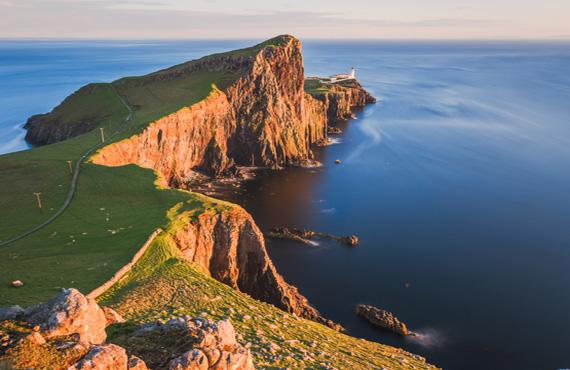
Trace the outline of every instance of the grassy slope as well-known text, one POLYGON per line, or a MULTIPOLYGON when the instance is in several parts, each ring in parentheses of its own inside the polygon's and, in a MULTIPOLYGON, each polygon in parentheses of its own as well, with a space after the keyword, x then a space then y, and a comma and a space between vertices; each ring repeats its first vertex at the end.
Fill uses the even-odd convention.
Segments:
POLYGON ((305 81, 304 88, 305 92, 306 92, 312 95, 317 95, 319 94, 331 92, 331 85, 324 84, 317 80, 313 79, 306 79, 305 81))
MULTIPOLYGON (((115 326, 110 329, 110 341, 123 346, 134 353, 140 344, 126 339, 137 325, 158 320, 167 320, 172 317, 184 315, 201 316, 217 320, 229 317, 240 334, 242 344, 250 343, 257 367, 270 369, 287 368, 300 369, 304 368, 377 369, 383 367, 394 369, 428 368, 423 359, 395 348, 351 337, 337 332, 322 325, 287 314, 271 305, 254 300, 247 295, 236 291, 204 274, 199 267, 185 261, 171 241, 169 235, 176 227, 175 223, 169 230, 157 237, 146 253, 126 276, 100 298, 100 304, 113 306, 129 321, 125 324, 115 326)), ((211 203, 207 211, 217 211, 211 203)), ((152 347, 161 344, 152 342, 152 347)))

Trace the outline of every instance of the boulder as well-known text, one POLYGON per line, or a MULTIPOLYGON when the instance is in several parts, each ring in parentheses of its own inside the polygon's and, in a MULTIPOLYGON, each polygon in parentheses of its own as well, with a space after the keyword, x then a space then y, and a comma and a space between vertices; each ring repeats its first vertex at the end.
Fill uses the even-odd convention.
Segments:
POLYGON ((390 312, 373 306, 361 304, 357 306, 357 313, 361 316, 368 320, 369 322, 378 327, 389 330, 395 333, 403 335, 408 335, 412 334, 408 330, 406 325, 402 322, 390 312))
POLYGON ((11 286, 16 287, 21 287, 25 284, 20 280, 15 280, 11 282, 11 286))
POLYGON ((128 360, 126 351, 122 347, 112 344, 102 344, 104 345, 95 346, 81 359, 75 364, 69 367, 68 370, 128 370, 128 360))
POLYGON ((45 303, 27 308, 24 312, 24 320, 32 324, 39 325, 41 332, 45 338, 50 338, 74 334, 79 335, 79 341, 88 344, 99 344, 104 342, 106 338, 105 328, 107 323, 104 312, 93 299, 86 297, 77 290, 72 288, 70 289, 63 289, 56 297, 45 303))
POLYGON ((359 240, 358 236, 354 235, 352 235, 348 236, 342 237, 341 241, 345 244, 346 244, 350 246, 355 246, 359 244, 359 240))

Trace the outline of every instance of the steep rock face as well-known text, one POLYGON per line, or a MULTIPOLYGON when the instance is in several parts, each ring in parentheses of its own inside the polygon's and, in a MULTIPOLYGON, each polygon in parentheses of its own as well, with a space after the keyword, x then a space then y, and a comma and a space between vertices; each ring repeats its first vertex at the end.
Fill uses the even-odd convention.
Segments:
POLYGON ((249 214, 240 207, 235 206, 220 213, 205 212, 184 226, 172 232, 172 237, 176 245, 182 252, 185 258, 202 266, 209 271, 212 277, 255 298, 272 304, 291 313, 335 327, 333 323, 324 319, 309 303, 305 297, 299 293, 296 288, 286 283, 282 277, 276 270, 266 251, 263 235, 249 214))
POLYGON ((86 122, 62 122, 45 114, 39 114, 30 117, 24 126, 27 130, 25 140, 32 145, 38 146, 50 144, 68 139, 91 131, 95 127, 92 123, 86 122))
POLYGON ((334 123, 336 121, 347 119, 353 117, 352 109, 359 107, 363 107, 368 104, 375 103, 376 99, 371 95, 355 80, 351 80, 335 85, 330 85, 330 91, 328 92, 315 94, 314 98, 322 102, 325 108, 327 118, 330 123, 334 123))
POLYGON ((234 162, 227 157, 227 139, 235 129, 235 125, 227 96, 220 91, 215 91, 207 98, 201 102, 168 115, 150 124, 142 133, 106 147, 97 153, 92 159, 94 163, 110 166, 119 166, 131 163, 135 163, 143 167, 156 169, 171 186, 178 187, 183 185, 194 170, 201 169, 214 176, 223 174, 231 168, 234 162))
MULTIPOLYGON (((240 72, 240 77, 224 91, 217 90, 201 102, 168 115, 152 123, 140 134, 103 148, 92 159, 94 163, 112 166, 118 166, 132 163, 157 170, 171 186, 180 186, 197 170, 212 176, 221 176, 230 173, 236 165, 276 166, 302 164, 312 157, 310 145, 326 139, 327 121, 323 104, 303 92, 304 74, 300 41, 288 36, 284 45, 263 47, 254 57, 230 56, 211 57, 188 68, 215 71, 226 69, 240 72)), ((164 72, 155 78, 176 78, 164 72)))

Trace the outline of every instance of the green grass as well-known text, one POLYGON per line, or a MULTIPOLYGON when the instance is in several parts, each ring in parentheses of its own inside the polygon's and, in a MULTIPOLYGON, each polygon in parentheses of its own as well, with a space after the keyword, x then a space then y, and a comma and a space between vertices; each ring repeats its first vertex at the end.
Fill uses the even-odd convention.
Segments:
POLYGON ((200 316, 216 320, 230 318, 240 336, 239 341, 244 345, 249 342, 257 367, 270 369, 289 368, 297 369, 327 367, 342 369, 368 369, 385 367, 392 369, 420 369, 429 367, 421 358, 392 347, 354 338, 335 331, 322 325, 287 314, 271 305, 257 301, 207 276, 200 267, 186 262, 173 244, 167 231, 158 237, 145 254, 127 275, 100 298, 100 304, 112 306, 128 320, 126 324, 114 326, 109 332, 110 341, 135 351, 137 343, 127 339, 137 325, 159 320, 165 321, 173 317, 184 315, 200 316))
POLYGON ((166 210, 194 195, 181 191, 168 189, 158 190, 153 183, 156 175, 151 171, 134 166, 111 168, 88 164, 84 168, 78 184, 77 196, 65 213, 45 228, 21 240, 0 249, 0 266, 3 282, 0 286, 0 306, 11 304, 27 305, 42 301, 54 295, 60 287, 76 287, 84 291, 90 291, 99 285, 130 260, 134 254, 157 227, 165 225, 168 221, 166 210), (13 288, 7 283, 16 279, 22 280, 25 284, 22 288, 13 288))
POLYGON ((304 88, 305 92, 311 94, 311 95, 315 95, 332 92, 331 85, 324 84, 322 83, 318 80, 310 79, 306 79, 304 84, 304 88))
MULTIPOLYGON (((71 177, 66 160, 72 160, 74 166, 76 160, 87 150, 100 142, 99 132, 94 131, 67 141, 25 151, 0 156, 0 210, 0 240, 6 240, 36 225, 49 218, 62 204, 68 192, 71 177), (33 192, 41 192, 42 207, 41 211, 37 207, 33 192)), ((79 112, 88 111, 93 112, 91 107, 95 107, 103 112, 96 120, 98 127, 104 127, 108 134, 118 129, 122 121, 127 115, 128 111, 121 103, 114 91, 107 86, 98 85, 96 92, 88 95, 80 94, 75 94, 54 110, 57 117, 75 109, 79 112)), ((76 117, 81 113, 74 113, 76 117)))

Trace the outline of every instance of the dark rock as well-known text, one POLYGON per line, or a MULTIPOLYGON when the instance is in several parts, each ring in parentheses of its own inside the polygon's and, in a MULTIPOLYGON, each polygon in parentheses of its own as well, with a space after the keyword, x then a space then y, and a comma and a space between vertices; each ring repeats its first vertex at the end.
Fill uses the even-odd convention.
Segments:
POLYGON ((12 306, 0 308, 0 321, 9 320, 15 320, 19 318, 24 313, 24 309, 17 305, 12 305, 12 306))
POLYGON ((412 333, 408 331, 407 326, 391 313, 390 312, 373 306, 361 304, 357 306, 357 313, 361 316, 368 320, 369 322, 378 327, 389 330, 395 333, 403 335, 409 335, 412 333))
POLYGON ((342 242, 350 246, 355 246, 359 244, 359 240, 358 236, 354 235, 349 235, 351 236, 342 237, 342 242))

